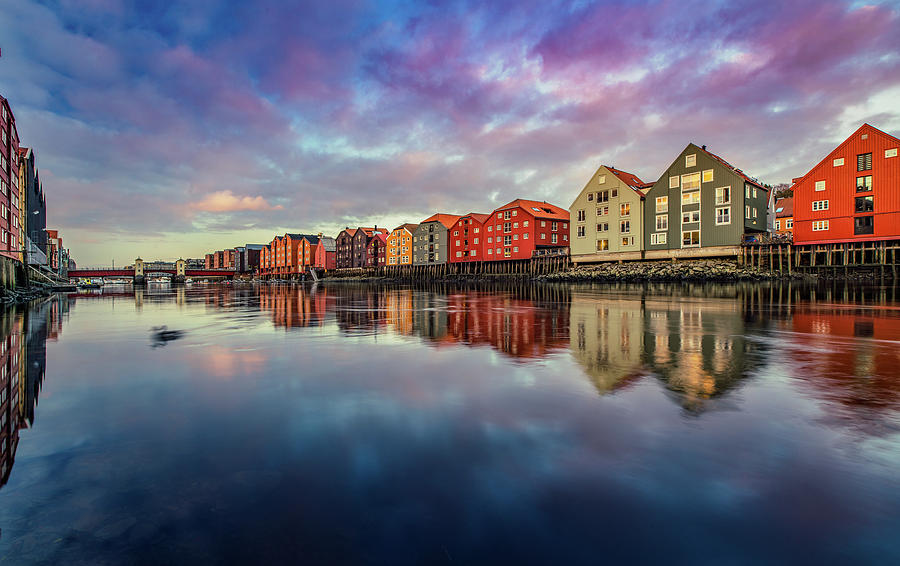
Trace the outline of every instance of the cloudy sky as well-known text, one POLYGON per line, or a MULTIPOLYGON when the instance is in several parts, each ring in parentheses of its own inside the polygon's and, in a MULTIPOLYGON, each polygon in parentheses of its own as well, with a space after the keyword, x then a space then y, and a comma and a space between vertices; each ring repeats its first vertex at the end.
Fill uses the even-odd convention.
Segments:
POLYGON ((169 2, 106 0, 0 0, 0 92, 11 101, 22 143, 35 149, 48 201, 48 223, 59 228, 79 265, 108 265, 111 259, 198 257, 213 249, 266 241, 286 231, 335 233, 348 224, 391 226, 439 212, 487 211, 518 196, 545 200, 567 207, 599 164, 614 165, 654 181, 689 141, 705 145, 744 170, 773 185, 801 175, 864 121, 896 135, 900 127, 900 3, 791 0, 614 2, 361 2, 333 0, 296 6, 277 2, 195 0, 168 7, 169 2))

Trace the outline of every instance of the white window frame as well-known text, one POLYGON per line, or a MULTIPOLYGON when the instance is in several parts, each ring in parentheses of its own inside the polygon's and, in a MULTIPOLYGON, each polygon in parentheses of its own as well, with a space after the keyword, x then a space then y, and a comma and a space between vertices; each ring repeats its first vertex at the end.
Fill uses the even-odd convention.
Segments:
POLYGON ((687 154, 689 155, 685 155, 685 167, 695 167, 696 165, 696 154, 687 154))
POLYGON ((715 224, 718 226, 731 224, 731 206, 727 207, 722 207, 716 208, 716 215, 715 224), (720 216, 724 213, 727 217, 727 221, 721 221, 720 216))
POLYGON ((715 190, 715 205, 727 205, 731 204, 731 186, 724 186, 722 187, 717 187, 715 190), (729 198, 720 201, 720 191, 724 191, 722 190, 727 190, 727 197, 729 198))
POLYGON ((826 181, 824 180, 820 180, 815 182, 815 191, 822 191, 826 190, 826 181))
POLYGON ((846 160, 842 157, 839 158, 834 158, 833 161, 833 167, 839 167, 844 165, 846 160))

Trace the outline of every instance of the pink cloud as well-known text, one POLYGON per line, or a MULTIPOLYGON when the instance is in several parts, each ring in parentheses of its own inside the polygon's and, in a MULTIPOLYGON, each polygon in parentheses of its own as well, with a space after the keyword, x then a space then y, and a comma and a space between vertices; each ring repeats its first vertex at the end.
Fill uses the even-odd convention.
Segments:
POLYGON ((190 204, 189 207, 194 210, 202 212, 227 212, 250 211, 280 210, 284 207, 280 205, 270 205, 262 196, 239 196, 235 195, 229 190, 215 192, 207 195, 201 200, 190 204))

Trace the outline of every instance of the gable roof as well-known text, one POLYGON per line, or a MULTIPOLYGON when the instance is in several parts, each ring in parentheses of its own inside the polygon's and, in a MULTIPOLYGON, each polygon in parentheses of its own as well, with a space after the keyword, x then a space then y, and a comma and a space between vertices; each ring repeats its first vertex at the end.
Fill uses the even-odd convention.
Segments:
POLYGON ((617 169, 611 166, 603 166, 615 176, 629 187, 637 192, 642 196, 643 196, 642 188, 647 184, 637 176, 631 173, 617 169))
POLYGON ((323 247, 326 252, 334 252, 336 249, 336 240, 331 237, 324 237, 324 236, 319 239, 319 244, 323 247))
POLYGON ((410 223, 404 223, 394 229, 394 230, 403 229, 404 229, 411 233, 418 227, 418 224, 410 223))
POLYGON ((545 201, 538 201, 523 199, 516 199, 505 205, 497 208, 494 212, 513 208, 522 208, 527 210, 536 217, 543 218, 568 221, 570 216, 568 211, 545 201))
POLYGON ((786 217, 793 217, 793 197, 786 197, 777 200, 775 206, 776 216, 777 218, 786 217))
POLYGON ((388 234, 380 233, 381 232, 374 234, 370 242, 373 241, 377 240, 383 242, 381 243, 387 244, 387 242, 388 234))
POLYGON ((438 213, 429 217, 421 222, 420 225, 425 223, 432 222, 437 222, 441 223, 444 227, 449 228, 460 218, 460 215, 442 213, 438 213))
POLYGON ((792 178, 792 185, 796 185, 803 181, 814 171, 831 157, 835 153, 842 149, 852 141, 854 137, 863 133, 863 132, 878 135, 886 138, 895 143, 900 144, 900 139, 897 138, 867 123, 863 123, 860 127, 849 136, 840 144, 830 151, 801 177, 792 178))
POLYGON ((761 189, 768 191, 769 189, 762 185, 762 183, 758 180, 750 177, 741 170, 735 167, 721 157, 711 152, 704 147, 696 146, 696 144, 689 144, 689 146, 693 145, 700 151, 706 154, 723 165, 743 179, 761 189))
POLYGON ((465 218, 471 218, 482 224, 491 216, 491 213, 479 213, 471 212, 467 214, 460 216, 457 222, 465 218))

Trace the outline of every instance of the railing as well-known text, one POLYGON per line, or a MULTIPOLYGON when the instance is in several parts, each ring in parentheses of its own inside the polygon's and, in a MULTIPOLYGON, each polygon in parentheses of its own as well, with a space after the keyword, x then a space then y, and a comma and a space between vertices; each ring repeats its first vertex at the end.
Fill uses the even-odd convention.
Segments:
POLYGON ((793 243, 793 237, 792 233, 775 233, 762 232, 758 233, 748 233, 743 235, 742 242, 742 246, 752 246, 776 244, 789 244, 793 243))

